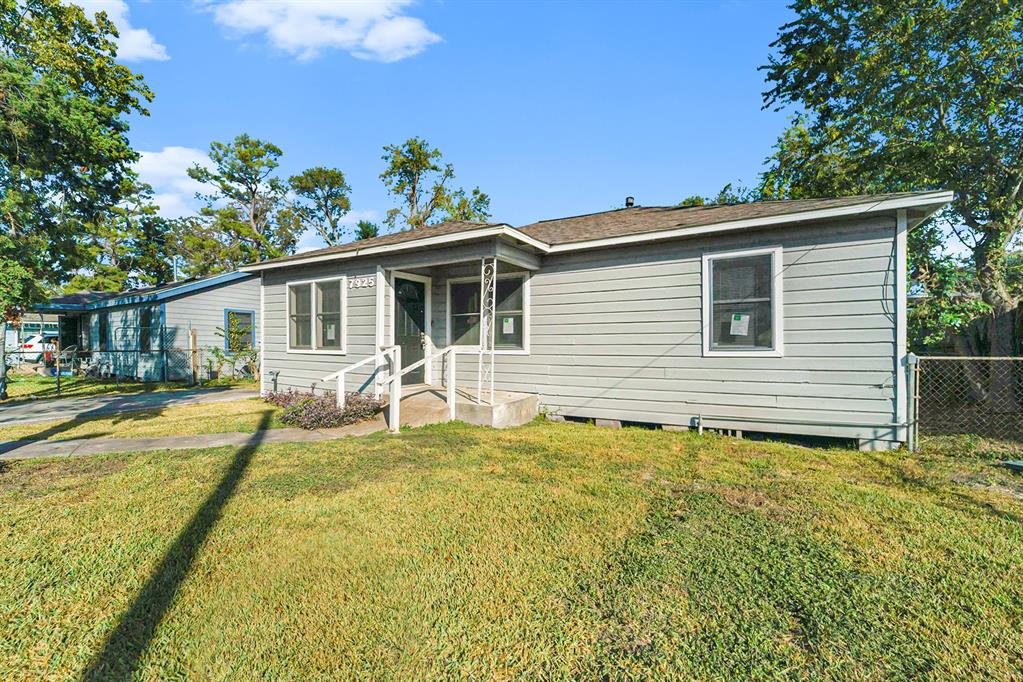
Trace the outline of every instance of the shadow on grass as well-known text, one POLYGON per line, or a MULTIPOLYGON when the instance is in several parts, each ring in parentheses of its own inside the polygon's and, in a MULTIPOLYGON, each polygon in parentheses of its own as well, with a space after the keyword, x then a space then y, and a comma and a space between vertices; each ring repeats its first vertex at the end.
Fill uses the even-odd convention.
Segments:
MULTIPOLYGON (((96 419, 104 419, 112 416, 103 409, 78 414, 72 419, 54 424, 18 440, 4 442, 0 440, 0 456, 8 454, 28 445, 42 441, 51 440, 59 441, 53 437, 96 419)), ((112 420, 114 426, 129 422, 147 421, 161 416, 164 411, 164 406, 142 412, 127 412, 114 416, 112 420)), ((78 436, 75 440, 95 439, 109 436, 110 432, 103 432, 78 436)))
POLYGON ((179 535, 140 591, 131 605, 105 640, 103 648, 81 675, 81 680, 128 680, 132 678, 138 662, 150 644, 159 624, 166 614, 183 582, 188 575, 198 554, 220 517, 222 510, 234 494, 265 434, 271 416, 268 411, 262 417, 257 431, 249 441, 237 451, 227 471, 179 535))

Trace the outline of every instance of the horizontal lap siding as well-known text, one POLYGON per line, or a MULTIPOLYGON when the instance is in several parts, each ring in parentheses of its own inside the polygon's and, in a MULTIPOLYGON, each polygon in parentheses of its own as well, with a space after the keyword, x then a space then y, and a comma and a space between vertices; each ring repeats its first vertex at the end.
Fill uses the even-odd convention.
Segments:
MULTIPOLYGON (((539 393, 546 408, 555 414, 686 425, 697 415, 745 420, 747 430, 890 438, 894 410, 893 219, 877 218, 862 222, 787 228, 730 236, 548 256, 531 279, 531 352, 529 356, 497 355, 497 388, 539 393), (784 249, 783 282, 785 357, 702 358, 701 315, 702 253, 781 244, 784 249), (838 422, 846 427, 807 426, 806 422, 838 422)), ((459 381, 474 385, 476 373, 474 356, 460 357, 459 381)), ((441 343, 445 315, 437 313, 444 296, 435 291, 434 339, 441 343)))
POLYGON ((189 334, 192 329, 196 330, 198 347, 204 349, 211 347, 224 348, 224 338, 216 331, 224 326, 225 309, 254 311, 256 330, 255 338, 257 342, 260 338, 258 328, 261 322, 259 314, 260 285, 258 276, 184 295, 165 302, 166 347, 171 348, 190 348, 189 334))
MULTIPOLYGON (((277 390, 312 391, 316 392, 333 391, 336 387, 334 381, 323 383, 321 378, 365 358, 375 353, 376 335, 376 287, 346 289, 347 304, 346 355, 321 354, 306 352, 287 352, 288 322, 286 316, 287 282, 336 277, 344 275, 350 277, 375 276, 375 264, 329 263, 325 265, 267 272, 264 276, 264 315, 267 321, 263 331, 263 355, 262 370, 267 391, 274 387, 266 372, 279 371, 277 390)), ((371 388, 373 369, 371 364, 352 372, 346 381, 346 391, 371 388)))

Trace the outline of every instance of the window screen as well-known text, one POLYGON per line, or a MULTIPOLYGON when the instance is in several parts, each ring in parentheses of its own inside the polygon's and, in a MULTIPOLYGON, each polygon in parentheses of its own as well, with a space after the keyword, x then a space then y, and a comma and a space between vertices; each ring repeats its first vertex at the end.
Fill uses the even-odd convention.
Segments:
POLYGON ((774 331, 772 327, 772 288, 773 254, 766 254, 729 258, 715 258, 710 260, 711 296, 711 349, 760 350, 769 350, 774 348, 774 331))
POLYGON ((151 345, 152 333, 151 329, 152 323, 152 310, 149 306, 144 306, 139 309, 138 338, 138 346, 140 351, 147 352, 151 351, 151 345))
POLYGON ((252 312, 244 311, 226 311, 227 330, 225 342, 229 352, 238 352, 251 349, 253 345, 254 324, 252 312))
MULTIPOLYGON (((498 278, 496 285, 495 349, 524 349, 524 277, 498 278)), ((453 345, 478 345, 480 328, 480 293, 481 285, 478 280, 473 282, 460 282, 451 285, 451 309, 450 313, 451 341, 453 345)))
POLYGON ((317 303, 316 325, 317 343, 317 348, 324 349, 342 349, 342 284, 340 280, 316 283, 317 303))
POLYGON ((109 346, 109 313, 103 312, 98 315, 98 333, 99 351, 107 351, 109 346))
POLYGON ((307 349, 312 349, 312 331, 311 327, 312 311, 311 288, 309 284, 298 284, 289 286, 289 310, 290 314, 289 327, 289 344, 290 348, 307 349))

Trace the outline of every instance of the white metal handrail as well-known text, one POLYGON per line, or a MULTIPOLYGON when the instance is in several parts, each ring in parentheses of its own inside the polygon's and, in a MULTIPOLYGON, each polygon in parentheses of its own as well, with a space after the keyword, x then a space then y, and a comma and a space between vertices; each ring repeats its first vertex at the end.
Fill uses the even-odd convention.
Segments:
POLYGON ((347 373, 374 361, 378 366, 389 355, 400 353, 400 349, 396 346, 382 347, 374 354, 347 366, 322 378, 321 381, 325 383, 335 379, 336 383, 336 401, 339 408, 343 409, 345 404, 345 380, 347 373))
POLYGON ((401 348, 397 346, 381 347, 377 353, 345 367, 322 378, 323 382, 336 381, 336 398, 338 407, 343 409, 345 402, 345 378, 348 372, 374 361, 379 365, 386 359, 392 363, 388 377, 378 383, 380 387, 389 386, 389 403, 388 407, 390 430, 395 432, 399 431, 400 417, 400 406, 402 391, 402 376, 447 354, 446 377, 447 391, 446 400, 450 419, 455 419, 457 395, 455 383, 456 375, 456 358, 459 350, 466 351, 450 345, 431 354, 401 369, 401 348))
MULTIPOLYGON (((402 392, 402 377, 409 372, 444 355, 448 356, 447 364, 446 397, 449 419, 454 420, 456 416, 456 409, 457 397, 455 381, 456 375, 456 359, 459 349, 454 346, 448 346, 429 355, 392 374, 381 383, 390 385, 389 406, 388 404, 390 430, 395 432, 399 430, 400 416, 400 404, 402 392)), ((401 365, 400 348, 396 348, 392 358, 397 368, 401 365)))

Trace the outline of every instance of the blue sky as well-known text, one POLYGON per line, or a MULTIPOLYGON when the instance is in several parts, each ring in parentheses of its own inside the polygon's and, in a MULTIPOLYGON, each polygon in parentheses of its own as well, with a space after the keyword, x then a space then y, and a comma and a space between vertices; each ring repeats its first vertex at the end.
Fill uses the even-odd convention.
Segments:
MULTIPOLYGON (((762 72, 772 38, 790 15, 783 2, 690 2, 568 3, 369 0, 357 3, 241 0, 190 3, 83 0, 89 10, 104 8, 122 31, 121 59, 143 75, 156 94, 150 116, 132 121, 131 140, 144 154, 139 173, 155 187, 165 214, 181 213, 195 207, 184 168, 201 159, 211 140, 226 140, 243 131, 281 146, 285 175, 316 165, 341 167, 352 186, 353 218, 380 219, 393 204, 380 182, 382 145, 419 135, 438 147, 457 172, 456 185, 479 186, 491 196, 494 219, 516 224, 620 206, 628 194, 644 205, 669 204, 695 193, 714 194, 728 181, 753 182, 788 115, 761 110, 762 72)), ((310 235, 301 246, 318 245, 310 235)))

